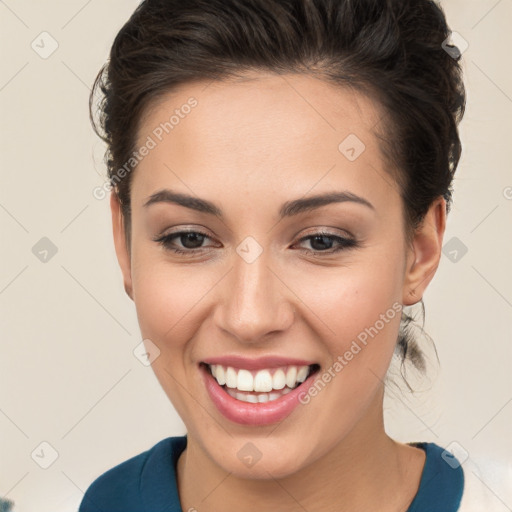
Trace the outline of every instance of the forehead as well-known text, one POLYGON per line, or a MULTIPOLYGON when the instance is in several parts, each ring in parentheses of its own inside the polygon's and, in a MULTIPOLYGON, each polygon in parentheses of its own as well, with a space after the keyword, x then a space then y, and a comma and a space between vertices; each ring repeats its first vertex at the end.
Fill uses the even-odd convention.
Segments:
POLYGON ((364 95, 350 88, 336 86, 306 75, 282 75, 254 73, 237 80, 189 83, 163 96, 146 111, 140 123, 138 135, 138 148, 151 137, 155 145, 139 164, 133 180, 141 196, 152 192, 161 184, 183 176, 197 190, 207 191, 222 185, 224 190, 233 187, 251 192, 264 180, 268 187, 297 187, 294 194, 305 195, 304 185, 312 187, 321 176, 324 186, 339 184, 339 175, 344 176, 349 184, 356 176, 360 188, 375 181, 375 172, 384 178, 384 163, 378 140, 374 132, 382 115, 379 105, 364 95), (362 154, 353 160, 354 151, 362 154))
POLYGON ((241 139, 250 133, 261 138, 274 136, 279 131, 281 141, 302 136, 340 132, 350 127, 362 137, 370 134, 383 113, 378 104, 351 87, 334 85, 308 75, 257 73, 253 72, 236 79, 220 81, 199 81, 182 85, 177 89, 162 95, 147 108, 140 122, 138 137, 140 143, 142 137, 160 124, 168 121, 173 114, 180 114, 178 123, 174 119, 172 131, 177 141, 180 135, 188 135, 195 130, 198 135, 207 135, 204 141, 226 142, 224 135, 229 134, 231 140, 241 139), (198 104, 190 112, 186 104, 193 97, 198 104), (211 129, 205 134, 205 123, 209 124, 211 129), (188 123, 181 123, 186 118, 188 123), (179 112, 181 108, 187 112, 179 112), (283 133, 279 128, 285 128, 283 133))

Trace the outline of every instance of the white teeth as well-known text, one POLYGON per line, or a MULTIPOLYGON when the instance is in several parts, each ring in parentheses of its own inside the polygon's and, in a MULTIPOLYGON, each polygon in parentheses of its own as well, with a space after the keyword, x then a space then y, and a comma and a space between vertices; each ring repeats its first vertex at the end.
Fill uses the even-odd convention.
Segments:
POLYGON ((273 382, 272 376, 268 370, 262 370, 258 371, 254 379, 254 390, 260 392, 268 392, 272 390, 273 382))
POLYGON ((296 379, 297 381, 302 383, 306 378, 308 374, 309 370, 309 368, 305 366, 302 366, 298 371, 296 379))
POLYGON ((251 403, 258 403, 258 399, 255 395, 251 395, 243 393, 236 393, 236 397, 238 400, 245 401, 251 403))
POLYGON ((265 369, 257 371, 252 371, 245 369, 236 369, 230 366, 226 367, 219 364, 215 365, 210 365, 211 373, 217 381, 219 385, 239 391, 268 393, 274 390, 282 390, 288 392, 306 379, 309 373, 309 366, 289 366, 276 369, 265 369))
POLYGON ((251 403, 264 403, 275 400, 279 398, 285 394, 291 391, 292 389, 286 388, 281 391, 269 393, 263 393, 258 395, 237 391, 231 388, 226 388, 227 393, 234 398, 241 401, 251 403))
POLYGON ((278 369, 274 374, 272 380, 272 385, 273 389, 279 390, 284 388, 286 384, 286 377, 284 372, 282 369, 278 369))
POLYGON ((288 369, 288 371, 286 375, 286 384, 289 388, 293 388, 296 385, 297 368, 296 366, 293 366, 288 369))
POLYGON ((232 367, 228 367, 225 373, 226 386, 230 388, 236 388, 237 386, 237 373, 232 367))
POLYGON ((212 374, 215 376, 217 381, 218 381, 219 385, 224 385, 226 382, 225 373, 223 367, 220 365, 212 365, 212 374))
POLYGON ((248 370, 242 369, 238 371, 238 376, 237 383, 236 387, 241 391, 253 391, 253 376, 248 370))

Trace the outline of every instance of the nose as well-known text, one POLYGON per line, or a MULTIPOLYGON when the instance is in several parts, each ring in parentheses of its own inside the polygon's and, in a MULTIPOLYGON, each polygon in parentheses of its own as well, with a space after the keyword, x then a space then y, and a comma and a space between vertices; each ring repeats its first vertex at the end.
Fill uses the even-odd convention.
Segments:
POLYGON ((222 288, 218 290, 217 303, 214 317, 217 327, 228 333, 241 343, 252 344, 267 340, 269 335, 286 331, 294 321, 293 292, 286 286, 284 276, 279 276, 279 271, 273 270, 264 251, 256 260, 249 263, 235 254, 233 267, 224 280, 222 288))

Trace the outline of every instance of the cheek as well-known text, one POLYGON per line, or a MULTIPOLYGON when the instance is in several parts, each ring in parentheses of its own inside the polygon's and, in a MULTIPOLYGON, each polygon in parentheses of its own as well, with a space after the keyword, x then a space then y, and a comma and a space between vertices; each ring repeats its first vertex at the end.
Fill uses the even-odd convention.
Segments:
POLYGON ((177 349, 183 343, 193 335, 192 326, 198 323, 193 321, 200 308, 201 300, 205 295, 208 287, 204 279, 204 274, 190 269, 170 264, 161 258, 147 257, 142 253, 134 256, 132 278, 134 293, 134 300, 141 332, 144 337, 151 339, 163 350, 169 351, 177 349))
POLYGON ((401 299, 402 279, 400 263, 392 263, 400 259, 395 255, 394 259, 390 256, 376 259, 368 258, 366 262, 361 261, 341 267, 322 268, 318 267, 310 272, 302 272, 300 278, 297 274, 292 281, 300 284, 295 287, 295 291, 305 306, 304 311, 312 311, 311 321, 318 326, 325 341, 329 340, 330 353, 342 354, 358 336, 364 337, 365 330, 377 323, 380 339, 384 338, 394 343, 401 315, 398 311, 401 299))
POLYGON ((318 423, 331 425, 323 434, 333 441, 351 428, 373 402, 388 369, 393 353, 401 320, 401 277, 399 264, 387 263, 380 265, 376 261, 367 265, 360 264, 335 271, 331 268, 324 279, 316 272, 308 275, 301 283, 301 298, 313 314, 309 315, 310 323, 316 326, 318 335, 328 353, 328 360, 319 378, 323 381, 313 386, 302 400, 311 407, 310 416, 316 418, 318 423), (339 416, 333 421, 333 410, 343 411, 343 417, 339 416))
POLYGON ((147 258, 146 262, 140 257, 135 257, 132 274, 136 310, 142 338, 151 340, 160 350, 159 357, 151 364, 155 375, 180 417, 187 418, 194 414, 193 407, 195 402, 191 402, 188 394, 183 392, 183 386, 187 381, 192 353, 193 344, 187 343, 196 335, 203 319, 198 316, 205 313, 201 308, 206 291, 204 275, 170 264, 166 261, 147 258))

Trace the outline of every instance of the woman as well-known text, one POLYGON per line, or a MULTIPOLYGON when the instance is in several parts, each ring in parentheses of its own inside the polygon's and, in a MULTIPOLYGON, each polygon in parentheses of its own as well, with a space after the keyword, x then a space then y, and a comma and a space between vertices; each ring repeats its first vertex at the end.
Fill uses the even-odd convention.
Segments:
POLYGON ((405 327, 410 319, 401 309, 420 302, 438 267, 455 172, 461 151, 457 127, 464 111, 465 95, 456 48, 446 45, 450 33, 440 7, 432 1, 330 0, 144 0, 115 38, 109 61, 98 74, 94 88, 102 91, 100 135, 107 144, 114 240, 126 292, 135 303, 147 358, 162 387, 187 427, 187 435, 169 438, 98 477, 85 494, 79 512, 103 511, 347 511, 416 512, 469 510, 467 477, 456 457, 435 443, 398 443, 386 434, 383 421, 384 381, 394 352, 421 369, 425 360, 405 327))

